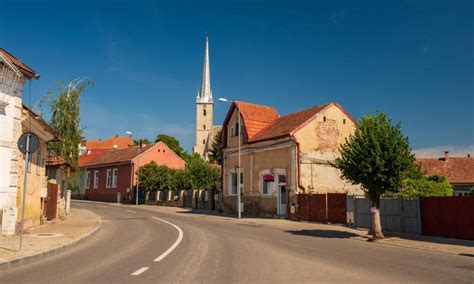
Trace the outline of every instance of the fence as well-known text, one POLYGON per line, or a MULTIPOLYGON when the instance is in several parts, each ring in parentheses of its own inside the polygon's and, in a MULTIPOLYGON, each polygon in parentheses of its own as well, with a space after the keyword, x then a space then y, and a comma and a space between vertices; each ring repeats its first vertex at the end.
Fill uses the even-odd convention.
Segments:
MULTIPOLYGON (((420 204, 419 200, 407 200, 395 198, 388 198, 386 199, 382 199, 380 205, 380 214, 382 227, 384 231, 414 234, 421 234, 420 204)), ((364 197, 352 195, 353 196, 347 196, 347 222, 354 227, 367 228, 372 228, 372 220, 370 210, 372 204, 370 200, 364 198, 364 197)))
POLYGON ((455 196, 451 197, 426 197, 421 199, 422 217, 422 231, 424 235, 448 237, 470 239, 474 239, 474 196, 455 196))
POLYGON ((326 222, 335 223, 346 223, 346 203, 347 201, 345 193, 329 193, 325 194, 298 194, 298 219, 302 221, 326 222))
POLYGON ((161 191, 151 192, 147 193, 146 204, 150 204, 162 206, 179 207, 184 207, 196 209, 207 210, 213 210, 214 205, 212 197, 213 197, 212 191, 208 190, 182 190, 180 191, 161 191))

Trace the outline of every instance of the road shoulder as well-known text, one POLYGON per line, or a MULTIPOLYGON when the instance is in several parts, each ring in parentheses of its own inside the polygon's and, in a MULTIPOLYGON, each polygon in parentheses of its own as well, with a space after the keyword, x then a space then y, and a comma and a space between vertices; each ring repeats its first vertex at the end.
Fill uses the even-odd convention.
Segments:
POLYGON ((23 242, 23 253, 18 252, 19 235, 9 236, 0 236, 0 271, 34 262, 41 259, 58 254, 77 245, 90 238, 100 229, 102 222, 99 216, 89 210, 77 208, 71 208, 68 218, 64 220, 55 220, 43 225, 30 228, 25 232, 23 242))

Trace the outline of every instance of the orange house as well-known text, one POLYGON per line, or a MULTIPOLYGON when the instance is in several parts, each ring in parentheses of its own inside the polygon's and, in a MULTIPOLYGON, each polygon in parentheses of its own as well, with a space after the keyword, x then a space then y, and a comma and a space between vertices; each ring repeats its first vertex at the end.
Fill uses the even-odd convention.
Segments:
POLYGON ((81 164, 85 171, 84 184, 85 182, 85 198, 89 200, 116 202, 119 196, 121 202, 127 202, 131 196, 132 189, 136 187, 136 173, 138 168, 147 164, 153 161, 159 165, 163 165, 175 169, 185 169, 185 161, 181 158, 162 141, 157 143, 148 145, 140 149, 136 146, 123 149, 114 149, 106 151, 98 155, 94 158, 81 164))

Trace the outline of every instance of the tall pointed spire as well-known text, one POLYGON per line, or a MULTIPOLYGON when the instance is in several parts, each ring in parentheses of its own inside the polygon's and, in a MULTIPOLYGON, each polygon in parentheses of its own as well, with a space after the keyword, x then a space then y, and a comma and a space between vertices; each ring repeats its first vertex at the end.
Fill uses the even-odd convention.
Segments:
POLYGON ((205 48, 204 63, 203 70, 201 87, 198 94, 197 101, 197 102, 206 103, 213 103, 212 94, 210 80, 210 73, 209 56, 209 52, 208 35, 206 32, 206 43, 205 48))

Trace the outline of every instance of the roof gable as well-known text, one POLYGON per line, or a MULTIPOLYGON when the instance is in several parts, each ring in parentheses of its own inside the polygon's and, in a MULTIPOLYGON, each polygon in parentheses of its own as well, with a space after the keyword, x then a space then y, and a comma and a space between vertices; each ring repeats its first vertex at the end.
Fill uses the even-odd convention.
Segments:
POLYGON ((23 63, 11 54, 4 49, 0 47, 0 55, 17 69, 16 71, 20 72, 23 75, 29 78, 39 78, 39 75, 31 68, 25 64, 23 63))

